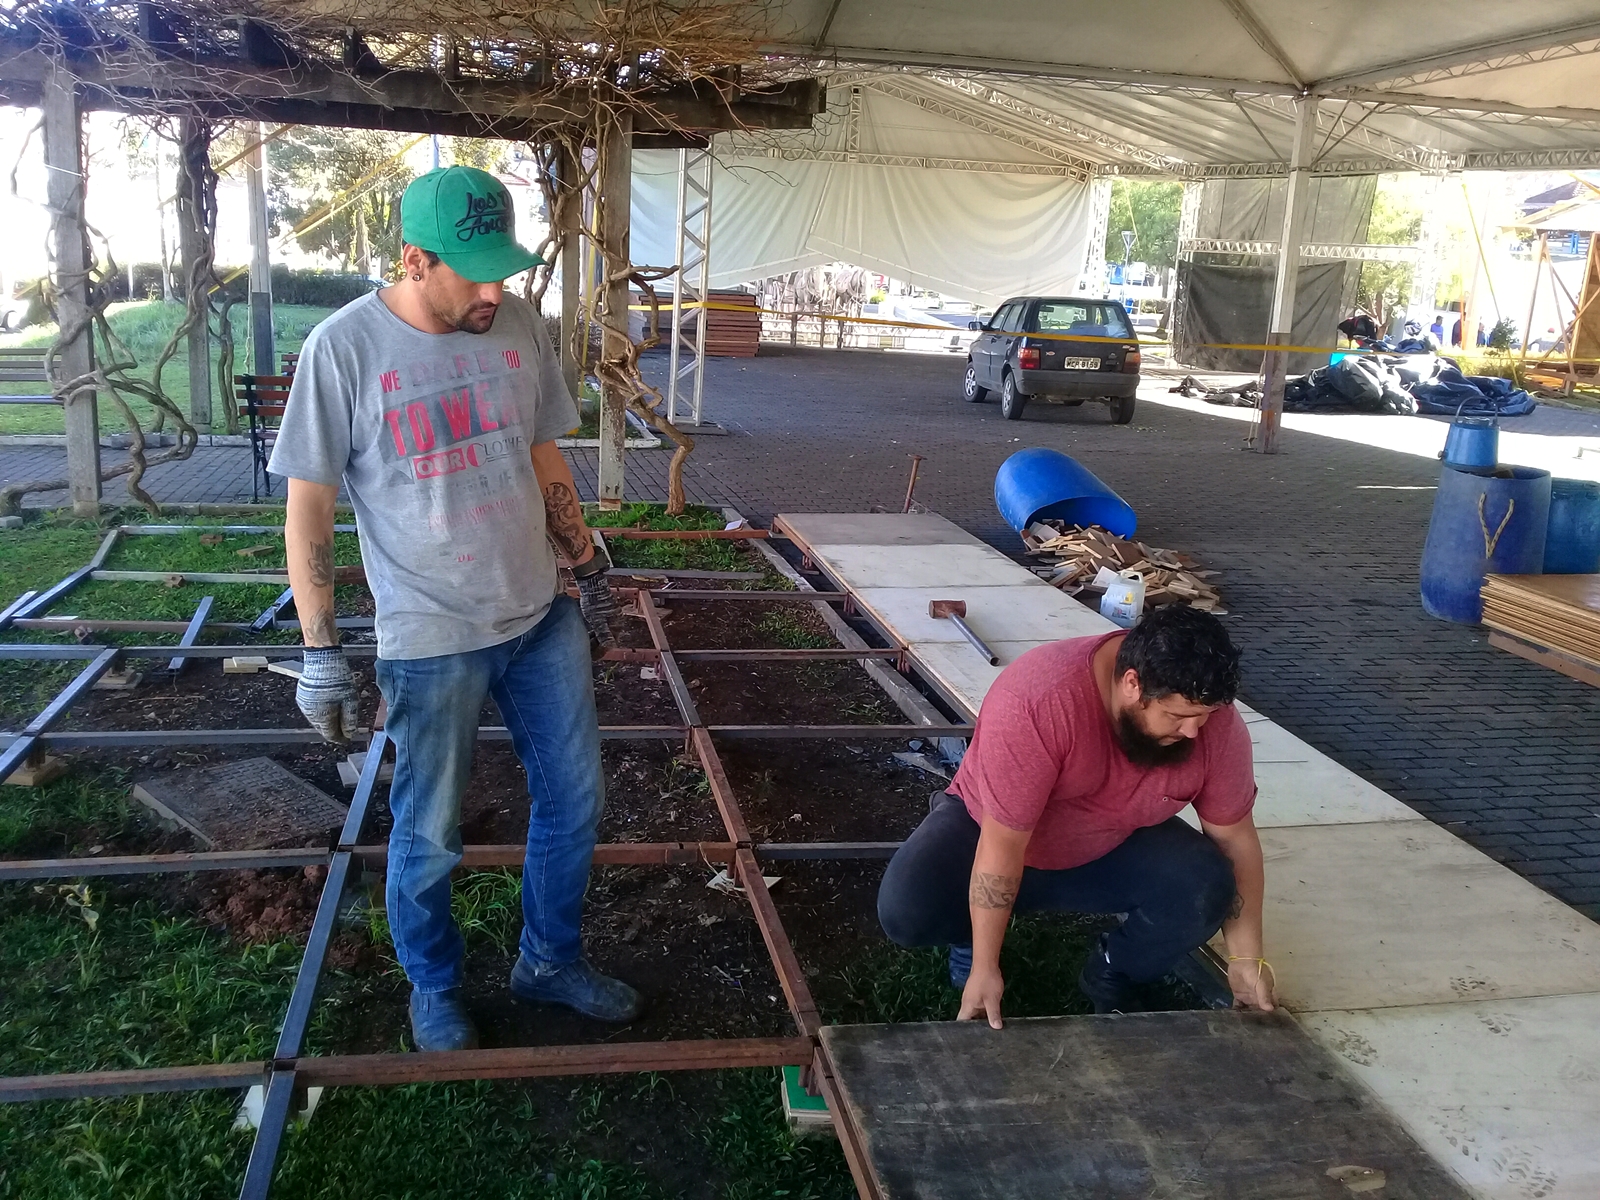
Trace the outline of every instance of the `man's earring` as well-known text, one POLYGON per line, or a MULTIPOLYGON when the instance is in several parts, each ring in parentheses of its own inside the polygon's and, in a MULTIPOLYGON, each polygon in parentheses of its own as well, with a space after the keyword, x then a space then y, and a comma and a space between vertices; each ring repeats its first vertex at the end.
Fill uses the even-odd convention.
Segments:
POLYGON ((420 282, 422 278, 420 274, 412 274, 412 280, 420 282))

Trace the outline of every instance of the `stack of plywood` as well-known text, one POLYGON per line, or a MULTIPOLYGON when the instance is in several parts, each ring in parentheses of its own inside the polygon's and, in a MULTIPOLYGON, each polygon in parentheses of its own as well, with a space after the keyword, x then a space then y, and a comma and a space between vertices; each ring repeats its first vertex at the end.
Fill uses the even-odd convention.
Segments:
POLYGON ((711 291, 707 313, 706 352, 707 356, 736 357, 752 357, 756 355, 761 329, 756 296, 746 291, 711 291))
MULTIPOLYGON (((1490 575, 1486 577, 1482 590, 1484 625, 1524 642, 1580 662, 1600 672, 1600 575, 1490 575)), ((1496 645, 1521 653, 1517 648, 1492 638, 1496 645)), ((1564 669, 1555 660, 1545 664, 1564 669)), ((1546 660, 1525 653, 1536 661, 1546 660)))
POLYGON ((1139 572, 1144 581, 1146 605, 1185 603, 1204 611, 1223 613, 1218 588, 1210 581, 1218 572, 1201 569, 1193 556, 1120 538, 1099 526, 1078 526, 1052 520, 1033 523, 1022 537, 1031 555, 1045 559, 1050 565, 1033 569, 1046 581, 1073 596, 1084 590, 1103 590, 1095 581, 1101 570, 1139 572))

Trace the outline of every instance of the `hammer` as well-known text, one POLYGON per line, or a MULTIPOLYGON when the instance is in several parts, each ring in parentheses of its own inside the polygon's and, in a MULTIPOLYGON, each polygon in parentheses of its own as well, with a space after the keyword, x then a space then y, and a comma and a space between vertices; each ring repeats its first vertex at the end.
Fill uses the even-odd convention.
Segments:
POLYGON ((976 633, 964 621, 967 609, 966 601, 957 600, 934 600, 929 602, 928 615, 933 618, 950 620, 967 641, 981 654, 990 665, 998 665, 999 658, 976 633))

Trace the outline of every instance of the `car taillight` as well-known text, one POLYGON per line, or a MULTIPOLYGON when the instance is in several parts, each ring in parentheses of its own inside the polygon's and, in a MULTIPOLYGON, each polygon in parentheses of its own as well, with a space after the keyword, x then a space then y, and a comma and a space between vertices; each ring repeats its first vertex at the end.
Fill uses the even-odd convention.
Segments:
POLYGON ((1025 347, 1020 349, 1018 359, 1020 367, 1024 369, 1039 369, 1041 350, 1036 347, 1025 347))
POLYGON ((1141 365, 1141 355, 1139 351, 1129 351, 1125 356, 1121 370, 1124 373, 1139 373, 1141 365))

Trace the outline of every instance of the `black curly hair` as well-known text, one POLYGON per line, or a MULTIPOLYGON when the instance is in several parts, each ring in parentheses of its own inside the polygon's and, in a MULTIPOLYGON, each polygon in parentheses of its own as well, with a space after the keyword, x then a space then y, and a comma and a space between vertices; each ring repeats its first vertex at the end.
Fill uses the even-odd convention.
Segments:
POLYGON ((1117 653, 1115 666, 1118 679, 1131 669, 1137 673, 1144 701, 1177 694, 1197 704, 1210 706, 1233 702, 1240 683, 1240 651, 1234 646, 1223 624, 1213 615, 1177 603, 1150 610, 1127 635, 1117 653))

